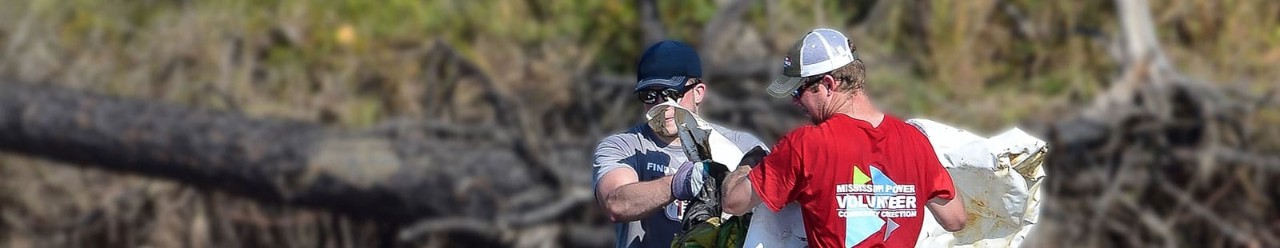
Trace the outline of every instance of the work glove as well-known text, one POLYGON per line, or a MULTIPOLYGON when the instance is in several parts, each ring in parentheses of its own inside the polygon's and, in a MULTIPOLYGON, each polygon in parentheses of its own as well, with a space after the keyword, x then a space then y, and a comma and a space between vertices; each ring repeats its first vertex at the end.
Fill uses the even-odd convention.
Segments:
POLYGON ((728 171, 728 166, 708 159, 701 162, 689 162, 682 165, 673 176, 672 187, 672 194, 676 199, 687 201, 681 219, 683 232, 694 229, 699 224, 711 219, 721 216, 722 210, 720 203, 721 194, 720 185, 728 171))
POLYGON ((671 192, 675 199, 680 200, 692 200, 696 198, 708 188, 718 189, 720 185, 717 184, 728 174, 728 166, 709 160, 705 160, 700 162, 684 162, 673 176, 671 187, 671 192), (716 185, 705 185, 709 183, 716 185))
POLYGON ((696 198, 698 194, 703 190, 707 172, 706 167, 706 163, 702 162, 697 162, 687 161, 681 165, 673 177, 671 185, 671 192, 675 199, 682 200, 690 200, 696 198))

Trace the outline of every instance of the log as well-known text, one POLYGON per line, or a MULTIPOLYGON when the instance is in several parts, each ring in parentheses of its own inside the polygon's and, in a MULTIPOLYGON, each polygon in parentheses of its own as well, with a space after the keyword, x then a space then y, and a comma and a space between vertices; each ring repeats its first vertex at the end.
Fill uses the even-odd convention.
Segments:
MULTIPOLYGON (((329 209, 354 216, 401 224, 434 217, 469 218, 514 228, 561 217, 565 212, 580 211, 593 199, 584 186, 570 187, 534 175, 538 174, 514 147, 519 146, 505 130, 446 125, 386 125, 371 130, 355 131, 331 130, 319 125, 299 121, 255 119, 232 113, 195 109, 143 100, 122 98, 74 90, 19 83, 0 83, 0 150, 91 167, 163 178, 207 189, 223 190, 265 201, 329 209), (471 134, 493 136, 471 139, 442 137, 438 132, 454 133, 467 128, 478 129, 471 134)), ((554 153, 540 155, 558 165, 587 165, 585 146, 569 146, 554 153)))

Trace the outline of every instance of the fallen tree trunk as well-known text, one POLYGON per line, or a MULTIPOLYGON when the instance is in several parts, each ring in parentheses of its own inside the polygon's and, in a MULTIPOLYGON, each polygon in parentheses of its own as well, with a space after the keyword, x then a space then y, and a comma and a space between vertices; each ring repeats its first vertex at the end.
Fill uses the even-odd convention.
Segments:
MULTIPOLYGON (((591 192, 579 183, 567 186, 555 176, 537 177, 538 173, 560 173, 554 168, 543 172, 519 152, 517 139, 500 128, 467 127, 415 122, 392 124, 361 132, 336 131, 305 122, 253 119, 236 114, 192 109, 141 100, 120 98, 66 89, 10 83, 0 89, 0 149, 80 165, 165 178, 200 187, 228 191, 270 202, 317 207, 402 226, 414 221, 445 217, 449 220, 465 219, 490 229, 480 231, 498 234, 538 224, 560 224, 552 220, 571 212, 582 213, 592 198, 591 192)), ((540 154, 541 163, 587 165, 585 146, 570 146, 550 154, 540 154)), ((468 230, 445 224, 443 229, 421 229, 413 232, 468 230)), ((401 238, 410 239, 417 233, 406 233, 401 238)), ((514 239, 503 236, 489 242, 514 239)))

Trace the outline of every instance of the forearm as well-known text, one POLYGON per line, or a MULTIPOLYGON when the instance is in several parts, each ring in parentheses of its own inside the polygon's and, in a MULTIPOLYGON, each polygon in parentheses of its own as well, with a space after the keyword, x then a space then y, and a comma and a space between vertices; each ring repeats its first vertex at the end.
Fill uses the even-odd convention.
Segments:
POLYGON ((725 177, 725 181, 722 185, 722 189, 726 189, 723 196, 723 210, 727 213, 735 215, 743 215, 762 201, 756 196, 748 176, 752 168, 744 165, 739 167, 725 177))
POLYGON ((605 203, 606 207, 612 221, 616 223, 633 221, 641 219, 652 214, 665 205, 673 201, 670 189, 672 176, 665 176, 656 180, 636 182, 624 185, 619 187, 615 190, 606 198, 605 203))
POLYGON ((930 199, 927 205, 937 221, 946 231, 955 232, 962 230, 965 226, 968 218, 963 201, 959 192, 954 192, 953 199, 949 200, 937 197, 930 199))

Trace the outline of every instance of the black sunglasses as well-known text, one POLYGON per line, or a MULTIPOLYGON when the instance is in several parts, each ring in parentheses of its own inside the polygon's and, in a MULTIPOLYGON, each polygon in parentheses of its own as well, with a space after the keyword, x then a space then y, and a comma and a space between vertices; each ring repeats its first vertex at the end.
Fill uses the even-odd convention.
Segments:
POLYGON ((802 84, 791 93, 792 98, 800 98, 807 89, 812 86, 817 84, 826 74, 821 74, 819 75, 811 76, 810 78, 806 78, 802 84))
POLYGON ((644 104, 656 104, 667 99, 680 99, 695 86, 701 83, 701 80, 694 80, 692 84, 684 85, 682 89, 668 88, 655 88, 645 89, 637 92, 638 97, 644 104))

